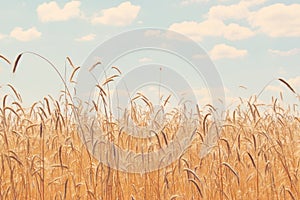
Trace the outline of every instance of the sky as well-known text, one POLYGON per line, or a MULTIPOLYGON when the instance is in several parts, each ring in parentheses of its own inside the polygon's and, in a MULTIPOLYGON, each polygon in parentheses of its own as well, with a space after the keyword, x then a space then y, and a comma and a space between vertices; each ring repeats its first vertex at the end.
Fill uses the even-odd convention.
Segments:
MULTIPOLYGON (((270 82, 261 96, 261 102, 270 102, 272 96, 279 96, 280 90, 288 103, 299 102, 286 86, 280 82, 271 80, 278 78, 284 78, 299 94, 300 88, 300 0, 288 0, 284 1, 272 0, 190 0, 140 1, 136 0, 128 1, 98 1, 94 0, 70 1, 40 1, 10 0, 2 3, 0 9, 0 55, 4 56, 13 63, 19 53, 30 51, 40 54, 52 62, 64 74, 65 65, 70 71, 71 69, 65 57, 70 57, 73 63, 79 66, 83 64, 91 52, 103 42, 123 32, 141 28, 159 28, 178 32, 191 39, 202 47, 210 57, 219 73, 224 85, 226 94, 226 101, 229 107, 232 102, 237 101, 238 97, 248 98, 252 95, 257 94, 270 82)), ((46 63, 35 56, 27 54, 21 58, 16 74, 12 74, 12 66, 0 58, 0 95, 3 96, 8 89, 6 85, 10 82, 22 96, 25 104, 29 104, 49 94, 54 95, 63 88, 59 78, 53 69, 46 63)), ((142 63, 153 61, 149 56, 144 56, 136 61, 142 63)))

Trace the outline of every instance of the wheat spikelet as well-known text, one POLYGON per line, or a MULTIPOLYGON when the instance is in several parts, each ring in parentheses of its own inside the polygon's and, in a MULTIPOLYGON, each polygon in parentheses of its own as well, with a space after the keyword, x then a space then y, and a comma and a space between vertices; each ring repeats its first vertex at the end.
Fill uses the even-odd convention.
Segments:
POLYGON ((11 63, 7 58, 0 54, 0 58, 2 59, 10 65, 11 63))

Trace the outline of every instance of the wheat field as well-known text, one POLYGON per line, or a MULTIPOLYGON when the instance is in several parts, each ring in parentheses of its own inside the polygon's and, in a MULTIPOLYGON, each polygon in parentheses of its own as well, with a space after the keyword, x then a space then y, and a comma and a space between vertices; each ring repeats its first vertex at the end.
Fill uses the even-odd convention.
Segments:
MULTIPOLYGON (((198 126, 191 147, 176 161, 164 168, 152 172, 140 174, 136 173, 127 173, 112 169, 104 165, 92 156, 86 148, 79 136, 74 112, 74 105, 67 91, 62 91, 60 98, 54 99, 49 95, 27 108, 22 105, 21 93, 13 86, 8 84, 11 92, 3 96, 0 111, 0 199, 117 199, 160 199, 164 200, 187 199, 292 199, 300 199, 300 177, 298 169, 300 168, 300 116, 298 105, 283 106, 282 101, 275 98, 268 104, 257 104, 254 96, 247 100, 243 100, 233 109, 226 111, 221 134, 215 146, 210 153, 202 158, 198 156, 207 131, 212 123, 209 106, 200 107, 197 118, 198 126)), ((151 147, 146 141, 142 142, 120 133, 118 125, 106 118, 101 118, 112 142, 120 141, 120 146, 135 149, 140 152, 140 146, 157 149, 167 144, 171 137, 171 130, 176 128, 176 120, 170 121, 164 135, 160 135, 151 139, 151 147)), ((68 57, 69 62, 73 69, 69 82, 74 81, 74 75, 78 69, 68 57)), ((135 111, 135 119, 144 119, 147 113, 135 111)), ((279 79, 290 91, 296 94, 295 90, 285 80, 279 79)), ((18 62, 22 56, 19 56, 13 66, 13 72, 17 73, 18 62)), ((9 60, 2 56, 0 57, 9 63, 9 60)))

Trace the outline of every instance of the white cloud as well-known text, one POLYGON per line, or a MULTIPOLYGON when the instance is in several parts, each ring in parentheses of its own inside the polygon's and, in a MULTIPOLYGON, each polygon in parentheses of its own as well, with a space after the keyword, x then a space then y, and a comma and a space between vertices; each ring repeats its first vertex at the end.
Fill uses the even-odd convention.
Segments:
POLYGON ((30 41, 38 38, 41 37, 42 34, 34 27, 30 28, 26 30, 23 30, 23 28, 17 27, 16 27, 11 31, 10 36, 10 37, 14 38, 20 41, 27 42, 25 41, 30 41))
POLYGON ((300 4, 293 4, 289 5, 281 4, 275 4, 262 8, 255 12, 253 12, 249 18, 249 22, 253 27, 257 27, 260 31, 272 37, 300 37, 300 4))
POLYGON ((213 60, 216 60, 226 58, 232 59, 237 58, 243 57, 247 55, 247 50, 242 49, 238 49, 234 47, 226 45, 227 44, 218 44, 217 46, 216 44, 210 52, 210 55, 213 60))
POLYGON ((66 21, 72 18, 80 17, 81 12, 79 6, 80 8, 81 2, 79 1, 71 1, 65 4, 63 8, 60 8, 58 4, 54 1, 52 1, 48 3, 44 3, 38 6, 37 11, 38 16, 39 18, 42 22, 57 21, 66 21))
POLYGON ((232 23, 230 24, 224 28, 224 38, 234 41, 235 40, 240 40, 249 38, 255 35, 255 33, 253 31, 246 27, 241 26, 237 24, 232 23))
POLYGON ((250 7, 260 5, 266 2, 268 0, 241 0, 238 4, 226 5, 222 5, 212 6, 209 11, 207 15, 208 19, 217 19, 221 20, 234 19, 242 19, 247 18, 250 14, 251 13, 249 10, 250 7))
POLYGON ((268 49, 268 52, 274 55, 283 56, 291 56, 295 55, 300 54, 300 50, 299 48, 295 48, 287 51, 282 51, 278 50, 268 49))
POLYGON ((200 41, 206 36, 221 36, 225 25, 222 21, 216 20, 207 20, 199 23, 194 21, 185 21, 180 23, 176 23, 172 24, 169 28, 170 30, 178 32, 188 36, 192 39, 196 41, 200 41))
POLYGON ((94 24, 98 24, 98 23, 107 25, 120 26, 125 26, 131 24, 133 21, 137 16, 140 10, 140 6, 132 5, 131 2, 127 1, 122 3, 116 7, 108 8, 110 9, 105 9, 101 11, 101 16, 96 15, 92 18, 91 22, 94 24))
POLYGON ((144 58, 141 58, 138 60, 140 63, 151 62, 152 60, 153 59, 146 57, 142 57, 144 58))
POLYGON ((75 39, 77 41, 82 42, 87 41, 91 41, 95 39, 96 35, 97 34, 89 34, 75 39))
POLYGON ((249 38, 255 35, 256 33, 248 27, 242 26, 236 23, 225 24, 224 20, 232 19, 236 20, 247 19, 251 13, 248 9, 252 6, 259 5, 267 1, 268 0, 241 0, 238 4, 226 5, 222 5, 212 6, 209 11, 205 16, 206 20, 201 22, 190 21, 186 21, 179 23, 175 23, 170 26, 169 29, 182 33, 197 41, 201 41, 204 37, 208 36, 223 37, 228 40, 234 41, 237 40, 241 40, 249 38))
POLYGON ((227 39, 230 40, 240 40, 248 38, 254 36, 255 34, 253 31, 246 27, 241 26, 237 24, 232 23, 228 25, 225 25, 221 20, 209 19, 208 20, 198 23, 194 21, 185 21, 180 23, 176 23, 172 24, 169 28, 171 30, 176 31, 188 36, 192 39, 196 41, 201 41, 204 37, 209 36, 222 36, 227 39))

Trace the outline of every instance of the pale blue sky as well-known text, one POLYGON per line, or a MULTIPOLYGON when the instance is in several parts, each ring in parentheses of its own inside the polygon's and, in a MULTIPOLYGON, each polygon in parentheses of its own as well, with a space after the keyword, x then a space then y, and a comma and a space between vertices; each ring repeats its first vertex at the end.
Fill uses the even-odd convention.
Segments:
MULTIPOLYGON (((24 1, 10 0, 2 3, 0 9, 0 54, 5 56, 13 62, 17 55, 24 51, 33 51, 46 57, 63 71, 66 59, 68 55, 76 65, 81 65, 90 53, 102 42, 122 32, 138 28, 153 27, 175 30, 193 39, 207 51, 213 60, 223 80, 226 90, 226 94, 229 102, 234 98, 240 96, 245 97, 259 93, 266 83, 274 78, 281 77, 290 82, 299 93, 300 88, 300 3, 296 0, 281 1, 269 0, 197 0, 157 1, 98 1, 94 0, 70 1, 24 1), (247 86, 247 90, 239 88, 240 85, 247 86)), ((26 104, 38 99, 49 93, 53 94, 63 87, 54 71, 44 62, 31 55, 27 55, 22 58, 16 75, 11 74, 11 67, 0 59, 0 85, 12 83, 22 95, 26 104)), ((278 95, 278 91, 283 90, 291 102, 293 99, 288 90, 279 83, 274 81, 263 96, 264 100, 270 100, 270 95, 278 95)), ((0 89, 0 95, 3 96, 5 89, 0 89)))

